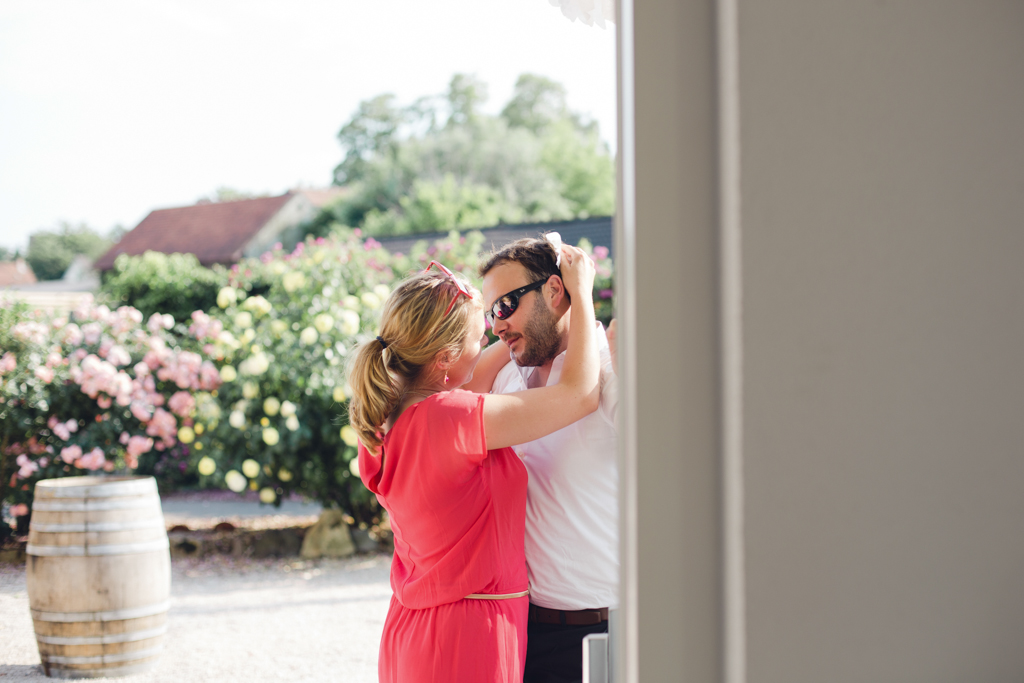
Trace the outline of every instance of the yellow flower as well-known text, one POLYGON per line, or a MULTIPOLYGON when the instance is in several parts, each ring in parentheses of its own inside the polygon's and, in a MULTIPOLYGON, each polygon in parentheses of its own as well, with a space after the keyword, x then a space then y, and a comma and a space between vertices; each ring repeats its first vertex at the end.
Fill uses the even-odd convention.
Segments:
POLYGON ((249 485, 250 490, 256 491, 259 487, 256 481, 251 481, 250 480, 249 485))
POLYGON ((340 331, 343 335, 352 336, 359 332, 360 322, 360 315, 354 311, 345 309, 340 314, 341 318, 340 331))
POLYGON ((363 305, 370 309, 377 309, 381 303, 380 297, 373 292, 365 292, 361 294, 360 299, 363 305))
POLYGON ((224 382, 233 382, 237 377, 237 373, 234 367, 230 365, 226 365, 221 368, 220 372, 221 380, 224 382))
POLYGON ((274 397, 268 397, 263 404, 263 409, 266 415, 271 416, 277 415, 281 406, 280 401, 274 397))
POLYGON ((201 450, 203 449, 203 445, 201 442, 197 442, 194 444, 194 448, 197 450, 201 450))
POLYGON ((230 413, 228 422, 233 427, 237 429, 241 429, 245 426, 246 420, 244 413, 243 412, 235 410, 230 413))
POLYGON ((205 431, 205 427, 202 423, 198 423, 194 425, 194 428, 195 434, 200 435, 205 431))
POLYGON ((242 390, 243 396, 247 399, 252 399, 258 396, 259 391, 258 387, 255 383, 251 382, 244 382, 242 390))
POLYGON ((334 319, 329 313, 324 313, 317 315, 314 319, 314 325, 318 332, 322 334, 326 333, 331 330, 334 324, 334 319))
POLYGON ((349 425, 344 425, 340 431, 340 436, 344 443, 349 446, 356 446, 358 442, 358 437, 356 431, 349 425))
POLYGON ((235 325, 240 328, 250 328, 253 323, 253 318, 251 313, 243 311, 237 314, 234 319, 235 325))
POLYGON ((290 415, 286 420, 286 427, 291 431, 295 431, 299 429, 300 424, 297 417, 294 415, 290 415))
POLYGON ((265 487, 260 491, 259 496, 260 501, 265 504, 271 504, 275 502, 276 498, 276 494, 272 488, 265 487))
POLYGON ((287 400, 280 404, 280 414, 285 417, 293 417, 296 413, 296 408, 294 404, 287 400))
POLYGON ((353 458, 349 464, 349 468, 350 472, 353 476, 357 478, 359 477, 359 473, 358 458, 353 458))
POLYGON ((300 271, 293 271, 284 275, 282 279, 282 284, 287 292, 291 293, 305 285, 306 281, 304 273, 300 271))
POLYGON ((346 396, 343 388, 339 386, 334 389, 332 396, 333 400, 338 403, 344 402, 346 400, 346 396))
POLYGON ((316 330, 312 327, 305 327, 300 334, 299 341, 304 345, 311 345, 317 342, 319 336, 316 330))
POLYGON ((280 436, 278 431, 272 427, 268 427, 263 430, 262 437, 264 442, 269 446, 274 446, 279 442, 280 436))
POLYGON ((245 489, 247 484, 246 478, 242 474, 235 470, 229 470, 225 475, 225 483, 229 489, 237 493, 239 493, 245 489))
POLYGON ((261 317, 271 312, 273 306, 264 297, 257 295, 246 300, 241 307, 245 310, 254 312, 257 317, 261 317))
POLYGON ((374 292, 381 300, 385 300, 390 293, 390 290, 387 285, 383 284, 379 284, 374 287, 374 292))
POLYGON ((319 264, 323 261, 326 255, 323 249, 315 250, 312 255, 312 259, 314 263, 319 264))
POLYGON ((358 297, 351 295, 346 295, 342 300, 342 306, 347 309, 358 311, 360 307, 360 303, 358 297))
POLYGON ((284 482, 288 482, 292 480, 293 476, 291 472, 285 468, 282 467, 278 472, 278 477, 280 481, 284 482))
POLYGON ((188 444, 192 443, 195 439, 195 432, 191 427, 183 426, 178 431, 178 439, 181 443, 188 444))
POLYGON ((270 424, 269 418, 265 417, 261 417, 260 422, 261 426, 266 427, 270 424))
POLYGON ((241 337, 242 343, 250 343, 256 336, 256 331, 250 327, 244 331, 241 337))
POLYGON ((208 456, 204 456, 199 462, 197 468, 199 473, 204 476, 211 476, 216 470, 216 464, 214 460, 208 456))
POLYGON ((251 479, 256 477, 259 475, 260 469, 259 463, 252 459, 245 459, 242 464, 242 471, 245 476, 251 479))
POLYGON ((237 293, 235 289, 231 287, 224 287, 218 292, 217 299, 217 304, 220 308, 225 309, 237 302, 237 293))
POLYGON ((273 320, 270 324, 270 330, 276 337, 280 337, 287 329, 288 325, 285 321, 281 320, 273 320))

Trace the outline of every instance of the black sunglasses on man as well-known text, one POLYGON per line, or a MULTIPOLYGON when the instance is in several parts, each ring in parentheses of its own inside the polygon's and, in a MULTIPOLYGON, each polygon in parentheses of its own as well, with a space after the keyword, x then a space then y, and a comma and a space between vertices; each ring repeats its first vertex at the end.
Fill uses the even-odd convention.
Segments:
POLYGON ((500 320, 504 320, 508 318, 517 310, 519 303, 521 297, 527 293, 540 288, 550 279, 546 278, 509 292, 501 296, 494 302, 489 310, 484 313, 485 317, 489 325, 493 327, 496 318, 500 320))

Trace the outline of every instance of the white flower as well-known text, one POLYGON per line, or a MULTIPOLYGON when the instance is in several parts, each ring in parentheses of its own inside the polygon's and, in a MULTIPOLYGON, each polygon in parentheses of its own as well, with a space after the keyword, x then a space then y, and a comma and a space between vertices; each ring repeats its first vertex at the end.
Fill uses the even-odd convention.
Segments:
POLYGON ((342 306, 345 308, 358 311, 360 308, 360 303, 358 297, 352 295, 348 295, 343 298, 342 302, 342 306))
POLYGON ((253 322, 253 318, 251 313, 244 311, 237 314, 234 319, 235 325, 240 328, 248 328, 252 326, 253 322))
POLYGON ((334 324, 334 319, 329 313, 323 313, 314 317, 314 325, 318 332, 322 334, 326 333, 331 330, 334 324))
POLYGON ((296 407, 292 402, 285 400, 280 406, 280 414, 285 417, 293 417, 296 413, 296 407))
POLYGON ((266 372, 269 368, 269 359, 266 354, 259 352, 242 361, 239 365, 239 372, 243 375, 258 376, 266 372))
POLYGON ((372 310, 376 309, 381 305, 381 300, 379 296, 373 292, 365 292, 361 294, 360 299, 363 305, 372 310))
POLYGON ((251 382, 244 382, 242 389, 243 396, 247 399, 252 399, 258 396, 259 391, 258 387, 255 383, 251 382))
POLYGON ((318 340, 319 336, 316 329, 312 327, 306 327, 300 334, 299 342, 305 345, 312 345, 318 340))
POLYGON ((299 429, 300 424, 297 417, 294 415, 290 415, 286 420, 285 424, 287 428, 291 431, 295 431, 299 429))
POLYGON ((373 289, 374 293, 382 300, 386 300, 386 299, 390 293, 390 290, 388 286, 384 284, 378 284, 373 289))
POLYGON ((234 367, 230 365, 224 365, 220 370, 220 377, 223 382, 233 382, 237 377, 237 373, 234 367))
POLYGON ((349 469, 352 475, 357 478, 359 477, 359 473, 358 458, 353 458, 349 464, 349 469))
POLYGON ((252 459, 245 459, 242 464, 242 471, 245 476, 251 479, 257 477, 259 474, 260 468, 259 463, 252 459))
POLYGON ((264 487, 259 494, 259 498, 262 503, 267 504, 271 504, 275 502, 276 498, 276 494, 273 489, 268 487, 264 487))
POLYGON ((340 431, 340 435, 344 443, 349 446, 356 446, 358 442, 358 436, 355 430, 349 425, 344 425, 340 431))
POLYGON ((346 309, 340 312, 340 318, 341 320, 339 329, 342 334, 348 336, 353 336, 359 332, 360 324, 360 315, 354 311, 346 309))
POLYGON ((267 427, 263 429, 262 436, 264 442, 269 446, 274 446, 279 442, 280 436, 278 431, 272 427, 267 427))
POLYGON ((235 410, 230 413, 228 422, 233 427, 237 429, 241 429, 245 426, 246 420, 244 413, 237 410, 235 410))
POLYGON ((242 474, 235 470, 230 470, 225 475, 225 482, 229 489, 237 493, 244 491, 247 485, 246 479, 242 474))
POLYGON ((237 302, 237 293, 235 289, 231 287, 224 287, 218 292, 217 299, 217 304, 220 308, 225 309, 237 302))
POLYGON ((287 292, 291 293, 305 285, 306 281, 304 273, 300 271, 293 271, 284 275, 282 279, 282 284, 287 292))
POLYGON ((265 414, 272 417, 278 414, 281 407, 280 401, 274 397, 268 397, 263 404, 263 409, 265 414))
POLYGON ((244 310, 251 311, 258 317, 264 316, 272 311, 272 304, 262 296, 257 295, 249 298, 241 306, 244 310))

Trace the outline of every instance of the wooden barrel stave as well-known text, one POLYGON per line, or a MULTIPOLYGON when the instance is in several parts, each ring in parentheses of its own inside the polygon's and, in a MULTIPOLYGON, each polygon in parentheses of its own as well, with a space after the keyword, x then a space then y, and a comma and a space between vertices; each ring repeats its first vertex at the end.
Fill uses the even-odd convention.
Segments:
POLYGON ((28 549, 27 586, 41 660, 48 677, 83 678, 127 675, 153 668, 163 645, 169 601, 170 567, 167 538, 153 478, 108 478, 84 477, 50 480, 51 486, 37 486, 28 549), (74 486, 76 479, 87 485, 74 486))

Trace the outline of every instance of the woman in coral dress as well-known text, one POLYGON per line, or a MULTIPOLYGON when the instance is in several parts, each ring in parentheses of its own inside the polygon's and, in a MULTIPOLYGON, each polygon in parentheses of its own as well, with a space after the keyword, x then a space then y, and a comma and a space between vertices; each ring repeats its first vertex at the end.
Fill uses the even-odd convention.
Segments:
POLYGON ((348 372, 353 392, 349 420, 360 436, 359 469, 362 480, 388 512, 396 543, 390 579, 394 593, 385 624, 379 654, 379 680, 383 683, 510 683, 522 680, 526 649, 528 585, 524 551, 524 535, 527 471, 510 446, 543 437, 597 409, 599 371, 591 295, 594 267, 581 250, 563 246, 561 283, 574 301, 565 366, 559 384, 508 395, 478 394, 457 389, 471 380, 485 342, 482 295, 442 266, 404 280, 389 297, 382 316, 380 337, 360 347, 348 372))

